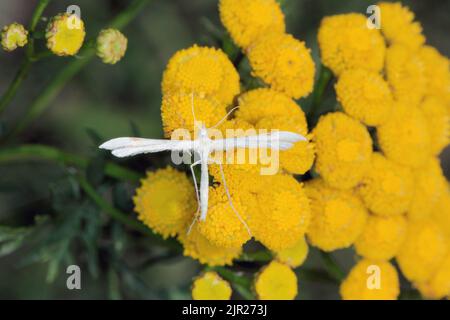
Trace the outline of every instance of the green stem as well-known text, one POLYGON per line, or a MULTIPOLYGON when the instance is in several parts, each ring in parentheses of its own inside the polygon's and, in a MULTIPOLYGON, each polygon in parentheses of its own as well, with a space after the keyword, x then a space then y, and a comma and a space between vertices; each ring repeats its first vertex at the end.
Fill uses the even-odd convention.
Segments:
POLYGON ((319 73, 319 77, 315 85, 313 95, 311 107, 309 111, 310 114, 308 118, 310 119, 312 124, 315 124, 320 113, 320 106, 323 100, 324 93, 329 83, 332 78, 332 74, 330 70, 321 64, 319 73))
POLYGON ((320 250, 320 254, 322 259, 323 260, 325 269, 329 275, 339 283, 345 278, 345 274, 334 258, 331 254, 320 250))
MULTIPOLYGON (((45 111, 49 107, 50 103, 60 92, 65 85, 90 62, 95 55, 95 48, 88 44, 81 50, 79 54, 82 58, 76 59, 72 61, 63 69, 58 73, 41 93, 33 102, 22 119, 21 119, 17 125, 7 137, 12 137, 21 133, 25 128, 45 111)), ((108 26, 112 28, 121 29, 127 25, 150 0, 134 0, 129 7, 113 19, 111 23, 108 26)))
POLYGON ((267 250, 259 250, 261 251, 251 252, 249 253, 243 252, 238 259, 240 261, 259 262, 267 262, 272 260, 273 256, 271 252, 267 250))
MULTIPOLYGON (((36 145, 22 145, 14 147, 0 149, 0 163, 20 160, 43 159, 55 161, 64 165, 71 165, 86 169, 89 164, 89 160, 80 156, 62 151, 56 148, 49 146, 34 144, 36 145)), ((106 175, 116 179, 135 182, 142 178, 140 174, 136 172, 108 161, 105 165, 104 170, 106 175)))

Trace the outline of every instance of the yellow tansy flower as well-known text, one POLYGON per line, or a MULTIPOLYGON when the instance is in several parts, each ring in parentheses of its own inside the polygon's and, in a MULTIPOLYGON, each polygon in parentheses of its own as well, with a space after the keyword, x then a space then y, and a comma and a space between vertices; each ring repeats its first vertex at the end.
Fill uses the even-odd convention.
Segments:
POLYGON ((430 299, 440 299, 450 296, 450 254, 449 252, 433 275, 427 282, 421 283, 417 283, 416 286, 424 297, 430 299))
POLYGON ((193 135, 197 130, 194 123, 194 116, 192 110, 192 104, 194 105, 194 109, 196 120, 203 123, 208 128, 209 128, 217 124, 226 114, 225 107, 215 99, 196 95, 192 98, 192 94, 182 93, 169 93, 163 96, 161 108, 161 114, 165 136, 170 138, 173 131, 182 128, 190 131, 192 135, 190 139, 194 139, 193 135))
POLYGON ((272 261, 269 265, 265 266, 256 277, 254 286, 258 299, 263 300, 292 300, 296 297, 298 289, 296 274, 286 265, 275 261, 272 261))
POLYGON ((367 17, 362 14, 354 13, 345 14, 330 16, 322 19, 318 34, 318 39, 322 61, 323 64, 332 70, 335 75, 338 75, 345 70, 352 69, 365 69, 377 72, 383 68, 385 52, 385 45, 384 40, 379 30, 367 28, 367 17))
POLYGON ((231 298, 232 290, 228 282, 222 279, 217 273, 213 272, 206 272, 201 276, 194 280, 192 287, 192 298, 195 300, 228 300, 231 298))
POLYGON ((198 230, 197 225, 194 225, 188 235, 187 232, 180 232, 178 238, 182 244, 184 249, 183 254, 197 260, 201 263, 211 266, 216 266, 231 265, 233 260, 241 254, 242 250, 242 246, 231 248, 220 247, 215 245, 206 239, 198 230))
POLYGON ((389 262, 364 259, 356 264, 351 270, 345 280, 341 283, 340 292, 342 299, 347 300, 396 300, 400 292, 400 286, 397 271, 389 262), (377 279, 379 279, 379 283, 377 283, 377 279))
POLYGON ((422 33, 422 28, 419 22, 414 22, 414 13, 410 11, 408 7, 404 6, 399 2, 392 3, 386 2, 380 2, 378 5, 380 9, 381 17, 381 31, 388 41, 389 43, 394 44, 398 43, 404 45, 413 50, 417 49, 425 43, 425 38, 422 33))
POLYGON ((276 259, 281 262, 286 264, 293 268, 296 268, 302 265, 306 259, 308 254, 308 244, 303 236, 293 247, 287 248, 276 252, 276 259))
POLYGON ((369 168, 372 151, 372 140, 365 126, 358 121, 340 112, 334 112, 322 116, 313 131, 313 138, 316 148, 316 160, 315 169, 323 178, 327 183, 336 188, 343 189, 348 189, 357 185, 366 173, 369 168))
POLYGON ((284 16, 278 3, 276 0, 220 0, 219 5, 220 18, 222 23, 228 31, 236 44, 242 48, 246 48, 259 37, 269 32, 276 32, 282 34, 285 30, 284 16))
POLYGON ((385 74, 393 92, 394 98, 411 106, 417 106, 425 94, 427 81, 425 75, 425 65, 417 52, 412 51, 405 46, 398 44, 389 47, 386 52, 385 74))
POLYGON ((448 182, 441 193, 441 195, 436 204, 432 210, 431 218, 436 224, 440 226, 441 229, 444 233, 450 244, 450 192, 448 182))
POLYGON ((425 71, 427 93, 430 95, 436 95, 442 97, 448 96, 450 93, 450 62, 448 58, 439 53, 439 51, 433 47, 426 45, 421 47, 419 51, 419 55, 423 63, 424 63, 425 71))
POLYGON ((121 60, 125 54, 127 47, 128 40, 120 31, 116 29, 109 28, 107 29, 101 30, 97 38, 97 56, 100 57, 103 62, 107 64, 114 64, 121 60))
POLYGON ((349 191, 335 189, 328 187, 322 179, 315 179, 310 181, 306 185, 306 192, 311 202, 311 222, 307 232, 308 239, 311 244, 325 251, 332 251, 338 249, 346 248, 352 245, 362 232, 367 218, 368 213, 360 200, 349 191))
POLYGON ((198 221, 197 226, 200 233, 214 245, 227 248, 235 248, 242 245, 250 239, 250 236, 244 224, 239 218, 233 208, 234 207, 242 219, 247 220, 245 206, 236 198, 232 198, 233 207, 231 207, 223 186, 209 188, 208 212, 207 217, 204 221, 198 221))
POLYGON ((408 218, 411 220, 415 220, 429 217, 434 207, 437 203, 447 185, 447 181, 441 168, 440 163, 438 158, 430 158, 425 165, 415 172, 414 194, 408 211, 408 218))
POLYGON ((201 97, 206 96, 212 97, 220 101, 224 108, 231 103, 240 90, 239 79, 239 75, 225 53, 218 49, 194 45, 190 48, 181 50, 175 53, 169 61, 163 75, 162 86, 163 95, 178 93, 195 94, 201 97))
POLYGON ((2 48, 6 51, 13 51, 18 47, 22 47, 26 45, 28 41, 28 32, 22 24, 16 23, 12 23, 12 24, 4 26, 1 33, 1 42, 2 48))
POLYGON ((413 194, 413 177, 410 169, 401 166, 387 159, 381 154, 377 152, 373 154, 370 169, 357 188, 357 192, 361 197, 368 208, 377 215, 386 216, 398 215, 406 212, 409 207, 413 194))
POLYGON ((394 103, 393 109, 389 118, 385 123, 377 127, 377 137, 381 149, 388 158, 402 165, 413 167, 418 167, 422 165, 429 159, 432 154, 431 150, 430 135, 425 117, 422 111, 417 107, 401 103, 394 103))
POLYGON ((381 217, 380 216, 370 215, 362 233, 355 243, 356 252, 360 255, 366 258, 376 260, 389 260, 396 255, 406 237, 407 227, 407 221, 403 216, 381 217))
POLYGON ((420 109, 424 115, 426 121, 430 136, 431 144, 431 150, 434 155, 438 155, 450 142, 450 122, 449 103, 444 100, 444 99, 437 96, 427 96, 420 105, 420 109))
POLYGON ((408 225, 408 229, 407 236, 396 257, 398 263, 402 272, 407 279, 413 282, 424 282, 430 279, 437 270, 444 258, 448 248, 444 235, 436 224, 430 220, 422 220, 418 221, 411 221, 408 225))
POLYGON ((354 69, 352 70, 344 71, 339 78, 335 86, 338 101, 340 102, 345 112, 351 116, 361 121, 369 126, 374 126, 379 125, 386 120, 392 106, 393 98, 389 87, 386 81, 378 73, 362 69, 354 69))
POLYGON ((53 17, 47 26, 46 32, 47 46, 54 54, 61 56, 72 56, 77 54, 83 43, 85 36, 85 29, 83 21, 75 15, 64 13, 53 17))
POLYGON ((138 218, 145 224, 161 235, 165 238, 178 234, 187 232, 188 225, 192 221, 196 208, 196 200, 194 187, 189 179, 185 174, 170 167, 153 172, 149 172, 146 178, 141 180, 141 186, 136 190, 136 194, 133 198, 135 206, 135 210, 138 214, 138 218))
POLYGON ((247 56, 255 76, 260 78, 272 88, 296 99, 307 96, 312 90, 314 82, 315 66, 309 50, 304 43, 287 34, 273 33, 268 33, 253 44, 247 50, 247 56))

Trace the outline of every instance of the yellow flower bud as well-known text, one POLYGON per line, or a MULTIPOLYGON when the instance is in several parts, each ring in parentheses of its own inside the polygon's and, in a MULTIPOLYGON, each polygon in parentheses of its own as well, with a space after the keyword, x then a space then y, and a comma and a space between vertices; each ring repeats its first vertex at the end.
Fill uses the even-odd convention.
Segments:
POLYGON ((115 64, 123 58, 126 52, 128 40, 121 32, 115 29, 109 28, 101 31, 97 38, 97 56, 102 59, 103 62, 107 64, 115 64))
POLYGON ((28 32, 23 25, 16 23, 12 23, 12 24, 5 26, 2 31, 1 36, 1 45, 5 51, 13 51, 18 47, 22 47, 26 45, 28 41, 28 32))
POLYGON ((59 56, 72 56, 77 54, 83 43, 85 36, 85 30, 83 21, 77 16, 64 13, 53 17, 47 26, 46 32, 47 46, 53 53, 59 56))

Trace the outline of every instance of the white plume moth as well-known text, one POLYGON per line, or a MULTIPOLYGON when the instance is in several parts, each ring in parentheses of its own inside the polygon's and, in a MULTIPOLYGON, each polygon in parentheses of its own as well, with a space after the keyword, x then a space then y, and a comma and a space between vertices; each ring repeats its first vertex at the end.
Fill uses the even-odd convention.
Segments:
MULTIPOLYGON (((122 137, 109 140, 98 147, 104 149, 111 150, 113 155, 117 157, 125 157, 148 153, 152 153, 164 151, 187 152, 193 152, 198 156, 198 160, 191 164, 190 167, 193 178, 198 204, 198 208, 189 231, 197 219, 200 211, 200 221, 206 220, 208 208, 209 177, 208 168, 208 163, 211 153, 219 151, 226 151, 231 149, 244 148, 266 148, 274 150, 286 150, 291 148, 293 144, 301 140, 306 141, 305 137, 299 134, 287 131, 278 131, 256 135, 229 138, 212 140, 208 135, 208 129, 203 124, 198 130, 197 138, 193 140, 185 140, 151 139, 132 137, 122 137), (200 188, 199 190, 193 169, 193 167, 199 164, 201 165, 201 171, 200 188)), ((225 177, 221 163, 218 163, 220 167, 223 183, 230 205, 232 209, 250 234, 250 230, 245 222, 234 207, 232 203, 230 194, 226 184, 225 177)), ((194 93, 191 97, 192 112, 196 124, 194 108, 194 93)), ((234 108, 217 124, 213 128, 220 125, 235 108, 234 108)))

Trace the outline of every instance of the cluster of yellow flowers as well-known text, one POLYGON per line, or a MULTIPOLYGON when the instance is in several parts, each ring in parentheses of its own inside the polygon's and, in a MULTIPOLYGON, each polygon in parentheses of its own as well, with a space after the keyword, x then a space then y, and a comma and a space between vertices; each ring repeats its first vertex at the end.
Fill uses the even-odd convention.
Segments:
POLYGON ((395 258, 402 273, 426 298, 441 298, 450 295, 450 231, 450 193, 437 156, 449 143, 449 125, 450 81, 449 60, 432 47, 426 44, 419 22, 414 21, 414 14, 399 3, 380 2, 379 6, 381 13, 381 29, 368 29, 365 15, 354 13, 337 15, 324 18, 319 29, 318 38, 322 62, 336 75, 335 92, 343 112, 333 112, 321 117, 313 132, 317 151, 315 168, 321 177, 316 181, 307 182, 306 189, 312 203, 313 219, 307 233, 310 243, 326 251, 353 246, 362 259, 355 265, 341 285, 341 294, 344 299, 396 299, 400 292, 397 271, 389 261, 395 258), (382 283, 379 290, 371 290, 366 286, 368 267, 372 265, 379 266, 382 283), (373 137, 366 126, 372 127, 373 137))
MULTIPOLYGON (((51 18, 46 27, 45 34, 47 48, 54 54, 60 56, 73 56, 77 54, 81 48, 84 42, 86 35, 84 21, 75 14, 61 13, 51 18)), ((127 38, 119 31, 115 29, 109 28, 101 31, 97 38, 96 45, 97 55, 105 64, 114 64, 121 60, 125 54, 127 47, 127 38)), ((1 42, 2 46, 5 51, 12 51, 19 47, 25 46, 28 42, 28 32, 24 26, 18 23, 13 23, 4 27, 1 34, 1 42)))
MULTIPOLYGON (((297 279, 293 269, 302 265, 308 253, 308 243, 326 252, 353 246, 360 258, 341 285, 341 296, 345 299, 396 299, 400 292, 398 274, 390 260, 395 258, 403 274, 426 298, 440 298, 450 294, 450 191, 437 156, 449 144, 450 76, 448 59, 428 45, 412 12, 397 3, 380 3, 382 29, 368 29, 365 16, 357 13, 344 14, 323 18, 318 36, 322 63, 334 73, 337 99, 342 110, 324 114, 310 133, 305 114, 294 99, 305 97, 313 88, 315 67, 309 51, 303 42, 286 33, 283 13, 275 0, 220 0, 219 7, 221 21, 233 40, 247 57, 254 76, 262 80, 264 87, 242 92, 239 74, 225 53, 218 49, 196 45, 178 52, 171 58, 163 75, 161 112, 165 134, 168 138, 175 129, 184 128, 194 132, 194 116, 190 107, 193 96, 196 118, 209 127, 213 126, 235 106, 239 109, 219 127, 224 133, 226 129, 275 129, 292 131, 306 136, 308 140, 296 143, 292 149, 280 152, 280 171, 274 176, 259 175, 262 164, 224 164, 224 173, 233 204, 251 230, 250 235, 229 204, 218 165, 209 165, 214 182, 209 191, 208 219, 196 223, 188 235, 187 231, 197 207, 194 187, 185 173, 169 168, 159 170, 143 180, 134 200, 139 219, 164 237, 176 236, 184 247, 184 254, 210 266, 230 265, 242 252, 243 245, 253 237, 273 252, 275 259, 255 276, 254 289, 259 299, 293 299, 297 294, 297 279), (381 272, 381 287, 375 291, 367 287, 367 269, 374 264, 381 272), (293 175, 302 175, 311 170, 316 178, 301 184, 293 175)), ((208 272, 194 281, 192 293, 195 299, 229 299, 232 293, 230 285, 215 272, 208 272)))

